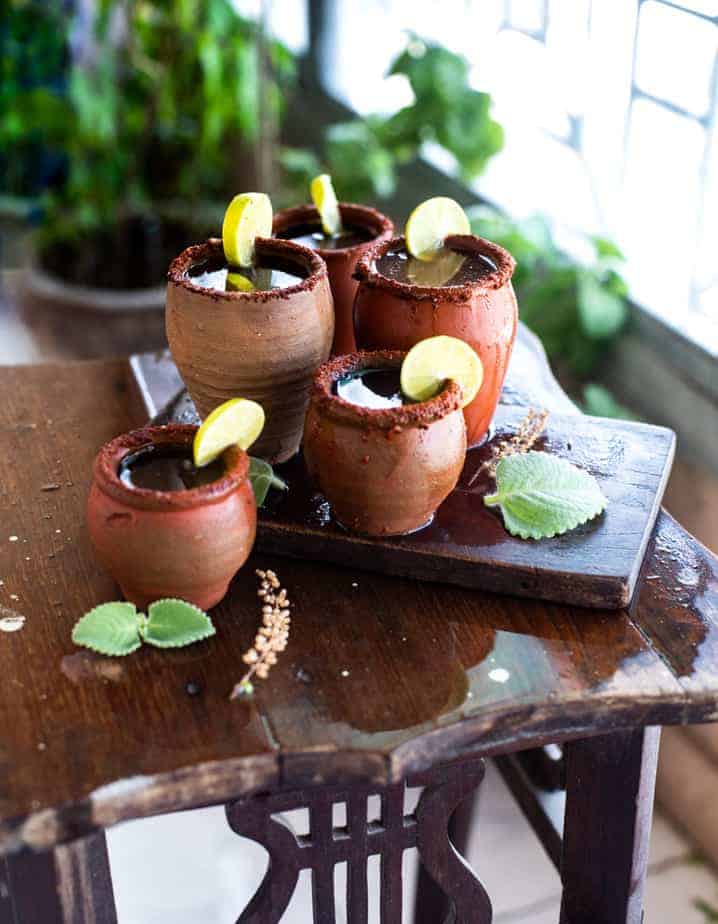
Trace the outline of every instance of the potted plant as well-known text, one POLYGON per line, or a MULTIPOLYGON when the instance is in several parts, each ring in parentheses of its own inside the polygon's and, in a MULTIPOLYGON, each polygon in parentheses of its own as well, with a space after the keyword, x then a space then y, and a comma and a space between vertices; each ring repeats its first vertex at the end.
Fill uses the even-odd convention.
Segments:
MULTIPOLYGON (((42 196, 34 264, 28 278, 29 289, 55 302, 105 309, 161 307, 164 301, 164 274, 173 256, 218 226, 228 189, 248 188, 256 178, 253 147, 260 138, 260 124, 275 124, 286 90, 294 83, 295 65, 291 53, 277 41, 263 42, 258 24, 239 15, 229 0, 188 3, 181 0, 98 0, 80 15, 55 14, 63 45, 68 49, 64 79, 45 85, 28 111, 29 90, 19 87, 14 99, 3 101, 23 122, 17 143, 38 143, 62 164, 42 196), (267 74, 260 96, 260 68, 265 61, 267 74)), ((7 32, 19 29, 30 5, 24 0, 12 0, 7 32)))

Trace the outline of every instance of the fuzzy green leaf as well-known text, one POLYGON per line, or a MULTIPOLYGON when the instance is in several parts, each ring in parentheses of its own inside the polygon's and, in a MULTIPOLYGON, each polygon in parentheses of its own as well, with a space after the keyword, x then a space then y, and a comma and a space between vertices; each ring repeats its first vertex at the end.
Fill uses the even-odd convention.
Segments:
POLYGON ((271 487, 281 490, 288 490, 287 484, 275 474, 270 464, 264 460, 256 457, 250 457, 250 465, 249 476, 255 495, 256 502, 258 507, 262 506, 271 487))
POLYGON ((578 304, 579 316, 583 329, 587 336, 593 339, 608 339, 614 337, 624 325, 627 315, 627 310, 625 302, 621 297, 611 292, 598 281, 594 275, 588 272, 583 272, 579 274, 578 287, 578 304))
POLYGON ((594 477, 565 460, 551 454, 533 451, 525 454, 514 454, 500 459, 496 471, 497 492, 484 498, 484 503, 489 506, 499 505, 502 511, 506 528, 511 534, 526 539, 550 538, 562 534, 595 517, 605 509, 607 501, 594 477))
POLYGON ((98 606, 88 612, 75 625, 72 634, 72 639, 75 644, 84 646, 104 655, 117 656, 127 655, 138 649, 142 642, 139 630, 139 615, 134 604, 124 602, 110 602, 98 606))
POLYGON ((149 606, 147 619, 141 630, 145 642, 161 648, 181 647, 214 635, 216 630, 208 616, 199 608, 183 600, 168 598, 154 602, 149 606))

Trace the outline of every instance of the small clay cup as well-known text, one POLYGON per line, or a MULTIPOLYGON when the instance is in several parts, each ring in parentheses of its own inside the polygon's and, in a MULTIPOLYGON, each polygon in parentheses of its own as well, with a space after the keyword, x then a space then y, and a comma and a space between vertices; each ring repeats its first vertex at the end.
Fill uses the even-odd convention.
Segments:
POLYGON ((320 367, 314 378, 305 427, 304 454, 309 472, 331 504, 335 518, 346 528, 365 535, 386 536, 410 533, 429 523, 434 512, 456 485, 464 464, 466 449, 466 429, 460 406, 460 387, 450 381, 440 394, 425 402, 382 409, 371 409, 354 405, 332 393, 333 382, 345 375, 368 368, 400 368, 405 354, 397 351, 355 352, 332 360, 320 367))
POLYGON ((309 249, 284 240, 258 239, 255 246, 259 255, 294 263, 307 278, 288 288, 247 293, 211 290, 194 284, 188 274, 190 267, 205 260, 223 258, 221 241, 213 239, 185 250, 170 264, 166 308, 166 331, 172 355, 200 415, 204 419, 216 406, 233 397, 251 398, 263 406, 266 417, 265 428, 251 452, 273 462, 283 462, 295 454, 300 445, 310 383, 314 371, 329 356, 334 330, 334 313, 326 266, 319 256, 309 249))
POLYGON ((377 245, 359 260, 355 274, 360 281, 354 307, 355 336, 360 349, 392 349, 407 350, 423 339, 437 335, 449 335, 464 340, 476 350, 483 364, 484 376, 481 388, 474 400, 464 409, 469 447, 478 445, 485 437, 496 408, 509 363, 517 328, 518 312, 517 302, 511 282, 515 261, 508 251, 493 242, 471 235, 455 235, 447 238, 444 244, 455 249, 485 255, 495 264, 496 270, 475 283, 459 286, 430 287, 404 283, 386 278, 377 271, 375 261, 387 251, 404 247, 405 239, 401 237, 377 245))
POLYGON ((98 560, 118 583, 126 599, 143 609, 151 602, 166 597, 176 597, 207 609, 217 604, 226 594, 230 580, 246 560, 253 546, 256 530, 256 504, 249 476, 249 457, 236 446, 224 451, 226 474, 210 484, 183 491, 160 491, 136 488, 123 483, 118 476, 119 463, 127 455, 149 445, 191 446, 197 427, 173 424, 161 427, 148 427, 118 436, 99 451, 94 464, 94 477, 88 500, 87 523, 98 560))
MULTIPOLYGON (((319 249, 315 251, 326 263, 334 302, 335 318, 335 331, 331 354, 336 356, 356 351, 353 321, 353 304, 358 284, 353 275, 358 259, 376 244, 389 239, 393 235, 394 225, 389 218, 371 207, 347 203, 338 203, 343 224, 347 227, 365 230, 371 234, 371 239, 351 247, 335 249, 319 249)), ((304 205, 279 211, 274 217, 273 232, 276 237, 281 238, 292 229, 315 226, 320 227, 319 213, 314 205, 304 205)))

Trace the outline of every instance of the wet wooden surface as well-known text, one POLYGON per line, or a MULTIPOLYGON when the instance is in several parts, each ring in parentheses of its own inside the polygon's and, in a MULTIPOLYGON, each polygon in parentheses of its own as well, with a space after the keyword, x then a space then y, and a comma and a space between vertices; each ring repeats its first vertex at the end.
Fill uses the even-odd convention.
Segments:
MULTIPOLYGON (((215 802, 274 787, 352 781, 388 783, 460 755, 506 752, 537 743, 638 726, 718 719, 718 561, 662 511, 651 541, 638 592, 629 610, 599 611, 507 597, 258 553, 236 578, 229 596, 213 613, 218 632, 214 639, 177 651, 142 650, 125 659, 106 659, 74 648, 69 636, 74 622, 89 607, 117 597, 117 589, 92 558, 83 513, 96 448, 136 420, 124 360, 0 369, 0 606, 27 618, 22 631, 0 635, 0 843, 3 850, 49 846, 127 818, 215 802), (250 702, 229 702, 228 694, 242 672, 241 654, 252 643, 258 615, 254 566, 274 567, 296 605, 289 648, 250 702)), ((554 391, 556 409, 571 408, 563 393, 554 391)))
MULTIPOLYGON (((509 372, 508 387, 493 421, 491 438, 485 445, 469 452, 458 485, 440 506, 430 524, 412 535, 388 538, 363 537, 348 532, 335 522, 329 505, 308 476, 301 453, 276 469, 289 486, 288 492, 272 492, 259 516, 257 548, 264 552, 332 562, 395 575, 584 606, 610 609, 629 605, 673 460, 676 437, 669 429, 637 423, 553 412, 535 448, 556 454, 594 474, 609 502, 604 514, 564 535, 538 542, 514 538, 505 530, 499 510, 487 508, 482 498, 494 488, 485 466, 495 445, 510 438, 529 409, 518 398, 535 405, 543 400, 539 389, 530 384, 541 379, 541 356, 527 348, 527 334, 523 332, 509 372)), ((155 415, 167 393, 183 385, 168 353, 135 356, 132 367, 145 408, 138 424, 155 415)), ((189 397, 173 407, 181 419, 199 421, 189 397)))

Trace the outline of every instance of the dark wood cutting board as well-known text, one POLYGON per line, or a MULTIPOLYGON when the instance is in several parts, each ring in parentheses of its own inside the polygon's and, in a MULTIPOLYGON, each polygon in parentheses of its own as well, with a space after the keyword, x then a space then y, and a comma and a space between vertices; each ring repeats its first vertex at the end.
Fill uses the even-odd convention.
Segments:
MULTIPOLYGON (((596 475, 608 500, 608 508, 598 519, 562 536, 537 542, 513 538, 504 528, 500 513, 484 506, 482 497, 490 485, 485 473, 476 475, 489 453, 489 444, 469 452, 459 484, 437 512, 431 525, 409 536, 377 539, 351 535, 332 520, 330 506, 309 481, 301 455, 276 469, 291 487, 287 493, 272 492, 260 514, 257 544, 263 551, 307 559, 318 559, 351 567, 584 606, 613 609, 628 605, 635 588, 646 546, 654 525, 674 455, 675 437, 671 430, 646 424, 583 416, 557 386, 534 342, 524 334, 515 348, 511 369, 494 422, 491 440, 502 439, 525 415, 529 404, 551 408, 547 431, 535 448, 554 452, 596 475)), ((194 407, 182 389, 181 380, 168 353, 133 356, 130 365, 138 403, 138 424, 160 413, 168 419, 196 420, 194 407)))

